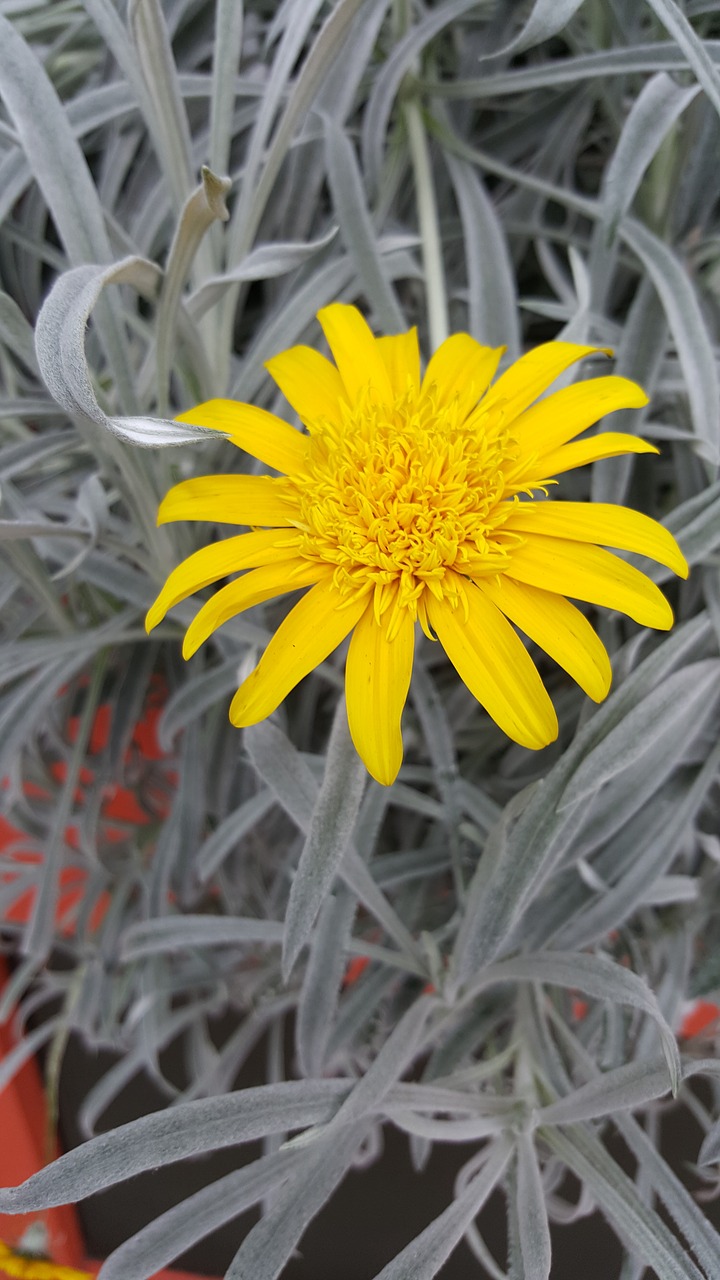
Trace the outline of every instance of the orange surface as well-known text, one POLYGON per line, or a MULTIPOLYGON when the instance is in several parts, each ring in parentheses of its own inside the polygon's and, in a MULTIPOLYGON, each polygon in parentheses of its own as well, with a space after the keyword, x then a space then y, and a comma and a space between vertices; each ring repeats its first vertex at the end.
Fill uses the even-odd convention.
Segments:
MULTIPOLYGON (((32 1176, 45 1164, 46 1114, 44 1090, 37 1062, 31 1058, 0 1093, 0 1186, 15 1186, 32 1176)), ((27 1228, 40 1221, 46 1229, 50 1255, 56 1263, 97 1274, 102 1264, 85 1258, 85 1247, 75 1206, 67 1205, 36 1213, 0 1216, 0 1238, 16 1249, 27 1228)), ((141 807, 134 792, 128 787, 113 784, 106 790, 102 813, 104 821, 103 838, 110 842, 123 838, 128 824, 143 825, 151 820, 147 810, 141 807)), ((23 865, 41 863, 43 855, 23 832, 0 815, 0 881, 21 881, 23 865)), ((126 763, 132 764, 132 756, 147 762, 165 759, 157 739, 157 721, 161 713, 164 691, 158 684, 152 693, 142 719, 137 725, 126 763)), ((56 918, 59 931, 69 935, 74 931, 76 911, 83 899, 86 877, 83 866, 65 867, 61 872, 56 918)), ((83 787, 92 781, 92 757, 107 745, 113 710, 108 703, 99 706, 88 746, 88 765, 81 768, 76 798, 78 807, 84 803, 83 787)), ((8 923, 26 923, 30 916, 36 890, 19 888, 18 896, 3 916, 8 923)), ((0 1060, 16 1046, 17 1038, 12 1016, 0 1026, 0 1060)), ((194 1274, 167 1270, 157 1272, 153 1280, 207 1280, 194 1274)), ((97 928, 110 902, 107 893, 98 898, 90 923, 97 928)), ((70 823, 64 834, 69 848, 77 848, 77 828, 70 823)), ((44 792, 28 783, 25 794, 42 804, 44 792)), ((152 797, 158 814, 168 807, 165 792, 152 797)), ((79 717, 70 717, 67 730, 70 742, 78 733, 79 717)), ((51 768, 56 780, 62 781, 66 772, 62 761, 51 768)), ((7 980, 7 966, 0 955, 0 993, 7 980)), ((172 783, 173 776, 169 769, 166 774, 167 783, 172 783)))
POLYGON ((678 1035, 680 1039, 689 1039, 700 1035, 707 1030, 710 1034, 720 1028, 720 1007, 715 1003, 699 999, 685 1012, 678 1035))
MULTIPOLYGON (((33 888, 21 888, 24 865, 42 863, 42 853, 27 835, 0 815, 0 882, 9 883, 18 882, 18 896, 5 912, 4 919, 11 923, 28 923, 37 891, 33 888)), ((103 841, 110 844, 125 838, 128 827, 147 825, 152 819, 151 813, 140 804, 134 788, 114 783, 105 787, 100 835, 103 841)), ((164 685, 157 681, 151 688, 142 717, 135 728, 125 761, 129 775, 137 771, 139 762, 160 762, 167 759, 159 744, 157 730, 165 695, 164 685)), ((83 899, 87 874, 82 864, 65 866, 60 873, 56 918, 59 931, 66 936, 74 932, 76 915, 83 899)), ((106 748, 112 724, 112 705, 104 702, 98 708, 88 743, 87 764, 80 769, 74 804, 80 809, 86 800, 82 789, 93 781, 92 758, 106 748)), ((168 807, 167 787, 158 786, 145 794, 157 818, 164 816, 168 807)), ((90 918, 91 930, 99 926, 109 905, 109 895, 103 892, 99 894, 90 918)), ((35 784, 28 782, 23 786, 26 797, 40 805, 48 800, 47 792, 35 784)), ((69 823, 65 830, 65 843, 70 850, 79 848, 77 824, 69 823)), ((80 722, 80 716, 71 716, 67 722, 66 734, 70 743, 76 739, 80 722)), ((59 783, 66 777, 65 761, 58 761, 50 766, 50 772, 59 783)), ((165 783, 170 786, 176 777, 169 767, 164 772, 165 783)))
MULTIPOLYGON (((31 1058, 0 1093, 0 1184, 7 1186, 17 1185, 39 1170, 44 1164, 45 1122, 46 1118, 44 1092, 37 1063, 31 1058)), ((46 1228, 54 1260, 69 1266, 79 1266, 84 1258, 84 1246, 73 1207, 62 1206, 39 1214, 0 1215, 0 1238, 15 1246, 28 1227, 40 1217, 46 1228)), ((4 1057, 17 1043, 11 1019, 0 1025, 0 1058, 4 1057)), ((4 961, 0 957, 0 990, 8 978, 4 961)))

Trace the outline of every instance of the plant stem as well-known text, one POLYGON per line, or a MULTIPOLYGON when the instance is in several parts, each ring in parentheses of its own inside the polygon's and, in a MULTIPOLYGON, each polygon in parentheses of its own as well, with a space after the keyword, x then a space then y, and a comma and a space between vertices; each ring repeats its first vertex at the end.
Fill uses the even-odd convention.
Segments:
POLYGON ((416 188, 418 216, 425 276, 428 319, 431 350, 436 350, 449 335, 449 318, 436 197, 426 133, 418 100, 411 98, 405 103, 404 111, 416 188))

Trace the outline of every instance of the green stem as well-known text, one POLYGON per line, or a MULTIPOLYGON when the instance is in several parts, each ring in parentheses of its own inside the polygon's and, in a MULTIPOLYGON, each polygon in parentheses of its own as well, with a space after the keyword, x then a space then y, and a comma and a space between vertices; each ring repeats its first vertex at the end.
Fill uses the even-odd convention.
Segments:
POLYGON ((418 216, 425 276, 430 345, 432 350, 436 350, 449 335, 449 318, 436 197, 427 138, 418 101, 412 97, 405 102, 404 111, 416 189, 418 216))

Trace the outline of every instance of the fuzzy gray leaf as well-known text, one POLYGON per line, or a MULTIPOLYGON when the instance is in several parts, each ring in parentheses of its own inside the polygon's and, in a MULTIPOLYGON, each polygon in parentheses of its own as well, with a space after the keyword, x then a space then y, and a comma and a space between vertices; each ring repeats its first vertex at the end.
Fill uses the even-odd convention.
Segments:
POLYGON ((282 1151, 264 1157, 214 1182, 160 1215, 110 1254, 98 1273, 100 1280, 147 1280, 186 1250, 227 1222, 238 1216, 282 1184, 292 1171, 297 1161, 297 1154, 282 1151))
POLYGON ((551 1243, 544 1189, 532 1135, 527 1131, 519 1135, 517 1142, 517 1221, 519 1246, 523 1265, 524 1280, 549 1280, 551 1264, 551 1243))
POLYGON ((299 953, 307 941, 324 898, 331 886, 350 842, 367 780, 367 772, 355 749, 349 734, 344 699, 340 699, 328 746, 326 771, 292 884, 287 908, 283 949, 283 971, 286 978, 292 969, 299 953))
POLYGON ((470 1180, 467 1186, 451 1205, 376 1275, 375 1280, 432 1280, 438 1273, 465 1233, 501 1178, 510 1158, 512 1147, 507 1140, 498 1140, 492 1148, 480 1172, 470 1180))
POLYGON ((631 108, 619 139, 617 147, 608 165, 603 186, 604 218, 608 240, 613 238, 619 221, 629 209, 646 170, 662 143, 668 131, 699 91, 697 85, 689 88, 678 86, 666 73, 662 72, 651 78, 644 86, 631 108))
POLYGON ((271 1208, 247 1236, 226 1273, 226 1280, 275 1280, 291 1256, 307 1227, 342 1180, 351 1164, 366 1133, 366 1126, 352 1126, 341 1134, 315 1143, 304 1151, 295 1169, 273 1200, 271 1208))
POLYGON ((203 1099, 149 1115, 101 1135, 67 1153, 16 1188, 0 1190, 0 1213, 22 1213, 73 1202, 157 1166, 310 1124, 326 1123, 349 1088, 346 1081, 329 1080, 266 1085, 215 1098, 203 1099))
POLYGON ((127 442, 144 447, 177 445, 208 438, 208 432, 201 428, 182 425, 166 420, 135 417, 110 417, 101 409, 92 386, 84 348, 86 321, 107 284, 130 284, 143 293, 152 295, 157 287, 160 276, 157 268, 145 259, 131 256, 109 267, 85 266, 75 268, 59 278, 45 302, 38 318, 36 329, 36 350, 41 373, 54 399, 71 415, 78 414, 95 422, 127 442))

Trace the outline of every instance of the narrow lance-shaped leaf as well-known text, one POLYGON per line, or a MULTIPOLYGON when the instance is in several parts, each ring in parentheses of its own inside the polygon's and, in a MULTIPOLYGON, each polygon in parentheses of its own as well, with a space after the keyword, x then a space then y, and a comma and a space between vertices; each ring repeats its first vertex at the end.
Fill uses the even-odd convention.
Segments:
POLYGON ((645 0, 683 52, 692 70, 715 109, 720 115, 720 73, 711 58, 702 39, 697 34, 675 0, 645 0))
POLYGON ((416 1000, 401 1018, 364 1075, 355 1085, 333 1119, 332 1125, 333 1129, 352 1123, 377 1110, 392 1087, 416 1059, 428 1018, 439 1003, 435 997, 424 995, 416 1000))
POLYGON ((199 320, 211 306, 221 299, 226 290, 233 284, 260 280, 273 279, 293 271, 302 266, 331 243, 337 234, 337 229, 333 228, 324 235, 313 241, 304 242, 282 242, 259 244, 234 268, 224 273, 208 276, 188 297, 186 307, 193 319, 199 320))
POLYGON ((160 1215, 110 1254, 98 1273, 101 1280, 147 1280, 186 1250, 229 1221, 238 1216, 282 1184, 297 1163, 297 1155, 284 1151, 266 1156, 212 1183, 160 1215))
POLYGON ((467 269, 469 328, 472 335, 485 345, 507 347, 507 361, 514 361, 520 353, 519 316, 515 278, 506 238, 498 214, 479 177, 468 163, 447 155, 446 161, 455 191, 463 227, 467 269))
POLYGON ((164 170, 172 187, 177 206, 181 207, 193 185, 192 143, 166 23, 159 0, 131 0, 128 9, 128 23, 146 92, 152 100, 164 170))
MULTIPOLYGON (((284 109, 263 157, 268 122, 265 118, 265 133, 258 128, 253 135, 251 156, 254 167, 262 162, 259 180, 254 181, 258 168, 251 168, 249 156, 241 197, 233 216, 230 228, 228 259, 232 268, 238 263, 250 247, 267 201, 293 137, 302 123, 336 55, 344 43, 363 0, 339 0, 329 14, 320 30, 287 98, 284 109)), ((293 24, 286 41, 301 36, 307 20, 311 20, 317 6, 305 3, 298 7, 298 21, 293 24)), ((288 59, 287 72, 288 76, 297 57, 297 53, 288 59)), ((278 85, 278 96, 283 92, 285 80, 278 85)), ((385 7, 388 0, 378 0, 385 7)))
POLYGON ((445 0, 440 9, 431 10, 422 17, 393 48, 376 77, 363 120, 362 145, 363 169, 366 183, 371 191, 377 188, 382 170, 390 117, 403 79, 408 72, 412 71, 421 52, 439 33, 476 6, 478 0, 445 0))
POLYGON ((167 413, 172 350, 182 290, 199 247, 208 229, 217 220, 226 222, 229 216, 224 200, 231 186, 231 180, 214 174, 207 166, 202 166, 201 181, 185 202, 169 252, 161 288, 156 321, 156 376, 158 392, 158 410, 162 417, 167 413))
POLYGON ((336 1010, 345 963, 345 952, 357 906, 354 894, 342 887, 336 895, 329 895, 321 908, 300 994, 296 1018, 296 1038, 298 1058, 302 1073, 306 1076, 322 1076, 327 1044, 336 1010))
POLYGON ((33 334, 32 329, 17 303, 9 294, 0 291, 0 341, 12 350, 32 373, 36 373, 37 369, 33 340, 33 334))
POLYGON ((187 914, 153 919, 133 925, 124 934, 121 954, 124 960, 128 961, 178 948, 238 945, 250 942, 257 943, 279 944, 283 935, 282 922, 259 918, 241 917, 222 917, 207 915, 191 915, 187 914))
POLYGON ((683 737, 686 730, 701 726, 720 694, 720 662, 716 659, 709 659, 688 666, 670 675, 611 731, 585 758, 573 776, 563 796, 561 810, 568 809, 581 802, 618 774, 637 765, 648 748, 657 744, 658 738, 665 737, 670 741, 683 737))
POLYGON ((270 1209, 247 1236, 226 1273, 226 1280, 276 1280, 295 1249, 308 1225, 344 1178, 367 1132, 367 1126, 353 1125, 342 1133, 320 1141, 302 1152, 302 1158, 273 1201, 270 1209))
POLYGON ((147 1116, 111 1130, 70 1151, 16 1188, 0 1190, 0 1213, 21 1213, 70 1203, 150 1169, 213 1150, 329 1120, 350 1087, 345 1079, 304 1082, 288 1082, 251 1088, 224 1096, 202 1099, 147 1116))
POLYGON ((578 733, 570 746, 542 781, 519 793, 511 802, 490 836, 472 881, 455 948, 455 969, 457 983, 468 982, 499 952, 533 897, 537 895, 584 820, 585 812, 582 806, 563 812, 558 811, 564 793, 575 771, 589 752, 684 661, 702 648, 709 623, 707 615, 700 615, 676 629, 613 693, 578 733))
POLYGON ((643 1107, 669 1092, 667 1065, 664 1061, 643 1060, 639 1062, 632 1062, 602 1073, 573 1092, 542 1108, 537 1112, 536 1121, 537 1125, 554 1124, 573 1124, 643 1107))
POLYGON ((677 349, 687 388, 691 413, 699 450, 712 464, 720 461, 720 420, 717 412, 720 390, 712 343, 692 281, 673 251, 637 220, 625 217, 619 225, 619 235, 638 256, 653 283, 662 303, 677 349))
MULTIPOLYGON (((709 1277, 714 1273, 716 1259, 720 1254, 720 1237, 688 1190, 669 1166, 641 1125, 624 1110, 614 1112, 614 1123, 633 1156, 643 1171, 646 1187, 654 1191, 686 1239, 693 1241, 693 1251, 709 1277)), ((563 1022, 557 1022, 557 1027, 573 1059, 594 1082, 600 1074, 591 1056, 563 1022)), ((716 1075, 719 1069, 717 1059, 686 1059, 683 1064, 683 1078, 687 1079, 696 1074, 716 1075)))
POLYGON ((356 752, 349 733, 344 699, 339 699, 328 746, 326 771, 291 888, 286 917, 286 930, 283 949, 283 971, 287 978, 300 951, 308 940, 323 899, 331 887, 351 838, 367 779, 365 767, 356 752))
POLYGON ((551 38, 561 32, 581 6, 584 0, 536 0, 521 31, 512 40, 496 53, 488 56, 506 59, 551 38))
POLYGON ((588 1188, 593 1197, 615 1227, 624 1243, 664 1280, 704 1280, 702 1273, 659 1215, 642 1202, 632 1181, 605 1150, 597 1138, 579 1127, 563 1129, 546 1129, 541 1131, 544 1139, 551 1148, 588 1188))
POLYGON ((270 722, 262 722, 244 731, 244 740, 250 759, 258 774, 276 796, 279 803, 303 832, 308 832, 311 823, 318 789, 316 780, 307 763, 293 747, 282 730, 270 722))
POLYGON ((549 1280, 551 1264, 551 1244, 545 1196, 533 1138, 527 1130, 519 1135, 517 1142, 517 1222, 520 1252, 523 1264, 524 1280, 549 1280))
POLYGON ((515 981, 544 982, 576 990, 595 998, 628 1005, 646 1012, 654 1021, 660 1034, 663 1051, 668 1065, 670 1086, 676 1094, 681 1075, 680 1058, 675 1038, 663 1015, 654 993, 638 975, 605 957, 574 952, 545 952, 526 953, 486 968, 463 996, 463 1001, 468 1002, 496 982, 515 981))
POLYGON ((362 178, 351 142, 336 121, 325 114, 323 118, 328 177, 334 207, 338 217, 341 236, 349 253, 356 263, 359 280, 376 314, 381 328, 387 333, 398 333, 408 328, 391 283, 386 274, 378 247, 377 238, 366 203, 366 196, 362 178))
POLYGON ((698 86, 680 87, 666 73, 662 72, 654 76, 645 84, 632 106, 606 170, 603 185, 604 221, 607 240, 613 239, 619 221, 629 209, 646 170, 671 127, 699 92, 698 86))
MULTIPOLYGON (((0 14, 0 90, 5 106, 18 133, 33 176, 40 186, 70 260, 77 266, 86 262, 110 263, 112 256, 102 206, 85 158, 69 124, 64 106, 43 67, 30 47, 7 18, 0 14)), ((98 321, 101 338, 111 364, 122 403, 130 407, 135 399, 124 337, 116 312, 109 304, 100 308, 98 321)))
POLYGON ((209 164, 217 172, 227 172, 233 135, 233 113, 235 97, 235 79, 240 61, 243 35, 243 4, 235 0, 217 0, 215 7, 215 17, 212 68, 212 87, 210 110, 209 164))

